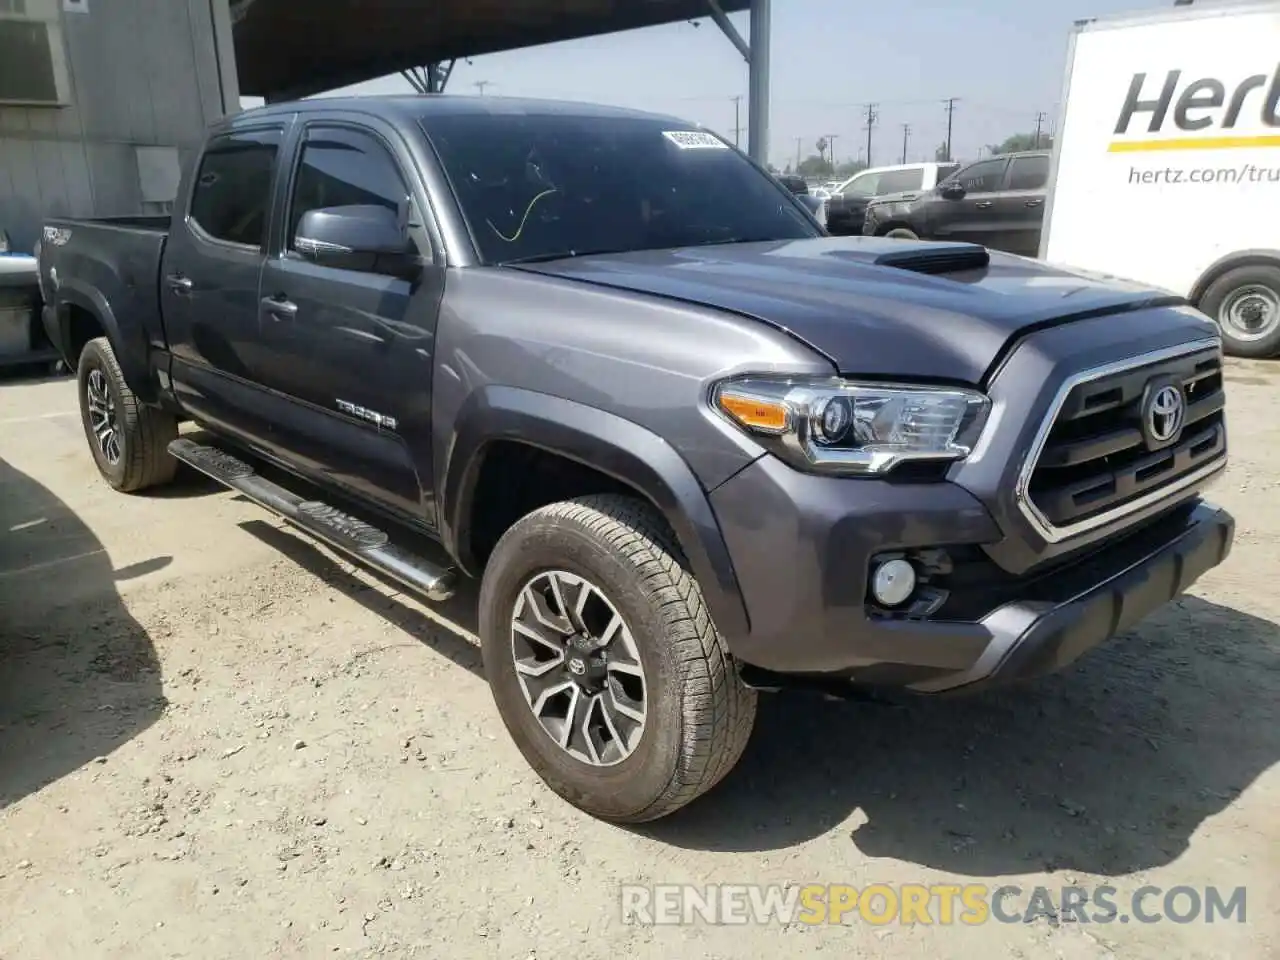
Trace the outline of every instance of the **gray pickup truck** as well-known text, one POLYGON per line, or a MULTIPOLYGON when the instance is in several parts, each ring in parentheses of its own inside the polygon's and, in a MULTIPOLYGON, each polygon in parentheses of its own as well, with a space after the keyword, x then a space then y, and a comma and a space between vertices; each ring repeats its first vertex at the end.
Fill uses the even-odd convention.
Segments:
POLYGON ((181 188, 171 222, 49 220, 39 261, 48 332, 77 372, 85 433, 100 474, 119 491, 139 491, 170 480, 181 460, 286 518, 302 530, 435 601, 451 595, 462 576, 478 578, 484 667, 503 721, 531 766, 565 799, 602 818, 637 822, 671 813, 721 781, 742 754, 754 721, 757 691, 796 684, 831 690, 968 691, 1052 672, 1168 601, 1228 555, 1233 518, 1199 497, 1227 460, 1221 344, 1215 325, 1179 299, 968 245, 829 237, 778 181, 716 136, 677 119, 605 108, 489 98, 405 97, 305 101, 252 110, 216 124, 181 188))

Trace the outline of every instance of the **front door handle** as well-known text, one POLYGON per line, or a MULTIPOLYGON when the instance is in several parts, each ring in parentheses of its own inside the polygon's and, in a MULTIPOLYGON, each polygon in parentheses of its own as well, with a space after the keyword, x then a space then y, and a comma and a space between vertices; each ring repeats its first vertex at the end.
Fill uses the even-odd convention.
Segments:
POLYGON ((975 207, 978 209, 986 209, 992 207, 993 203, 992 201, 980 201, 975 203, 975 207))
POLYGON ((1026 200, 1024 205, 1027 207, 1037 207, 1043 204, 1043 199, 1030 199, 1026 200))
POLYGON ((175 294, 182 295, 191 292, 194 286, 193 281, 189 278, 181 274, 171 274, 166 277, 166 282, 170 288, 175 294))
POLYGON ((261 304, 267 313, 279 319, 291 319, 295 317, 298 311, 298 305, 282 297, 269 297, 261 299, 261 304))

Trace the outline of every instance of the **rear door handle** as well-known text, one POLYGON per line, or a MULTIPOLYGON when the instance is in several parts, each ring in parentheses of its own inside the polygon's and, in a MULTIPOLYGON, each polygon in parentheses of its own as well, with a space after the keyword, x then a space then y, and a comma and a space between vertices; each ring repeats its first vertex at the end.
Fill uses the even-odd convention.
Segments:
POLYGON ((260 303, 267 313, 279 319, 291 319, 295 317, 298 311, 297 305, 281 296, 263 298, 260 303))
POLYGON ((1043 204, 1044 201, 1041 199, 1030 199, 1025 202, 1025 207, 1037 207, 1043 204))
POLYGON ((993 201, 979 201, 974 204, 977 209, 985 209, 989 208, 993 206, 993 201))
POLYGON ((194 286, 193 281, 181 274, 171 274, 166 277, 166 282, 172 291, 176 294, 180 295, 190 293, 194 286))

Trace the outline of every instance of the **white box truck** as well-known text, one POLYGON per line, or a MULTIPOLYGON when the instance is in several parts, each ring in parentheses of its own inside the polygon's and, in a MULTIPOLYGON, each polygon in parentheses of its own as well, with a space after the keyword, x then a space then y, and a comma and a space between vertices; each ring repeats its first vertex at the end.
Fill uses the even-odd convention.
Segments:
POLYGON ((1153 12, 1077 22, 1070 38, 1059 131, 1039 255, 1049 261, 1141 281, 1186 297, 1220 324, 1227 353, 1260 358, 1280 354, 1280 0, 1233 2, 1200 0, 1153 12))

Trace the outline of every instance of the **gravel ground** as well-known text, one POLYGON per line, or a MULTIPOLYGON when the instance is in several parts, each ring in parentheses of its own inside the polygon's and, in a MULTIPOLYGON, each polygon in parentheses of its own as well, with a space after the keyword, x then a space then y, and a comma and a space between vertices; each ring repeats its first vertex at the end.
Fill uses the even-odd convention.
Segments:
POLYGON ((540 786, 505 735, 480 671, 471 589, 435 610, 399 595, 242 500, 190 474, 156 496, 116 496, 97 477, 83 441, 70 380, 8 381, 0 394, 0 959, 315 956, 757 958, 786 956, 1160 958, 1280 956, 1280 768, 1280 589, 1280 484, 1280 365, 1233 363, 1229 377, 1234 463, 1211 495, 1235 511, 1240 526, 1234 555, 1185 597, 1064 674, 1006 694, 889 706, 768 696, 744 761, 721 787, 672 819, 628 831, 580 815, 540 786), (1041 918, 1022 924, 655 927, 621 923, 620 883, 1015 883, 1025 887, 1112 883, 1124 897, 1142 885, 1248 887, 1248 922, 1098 925, 1041 918))

